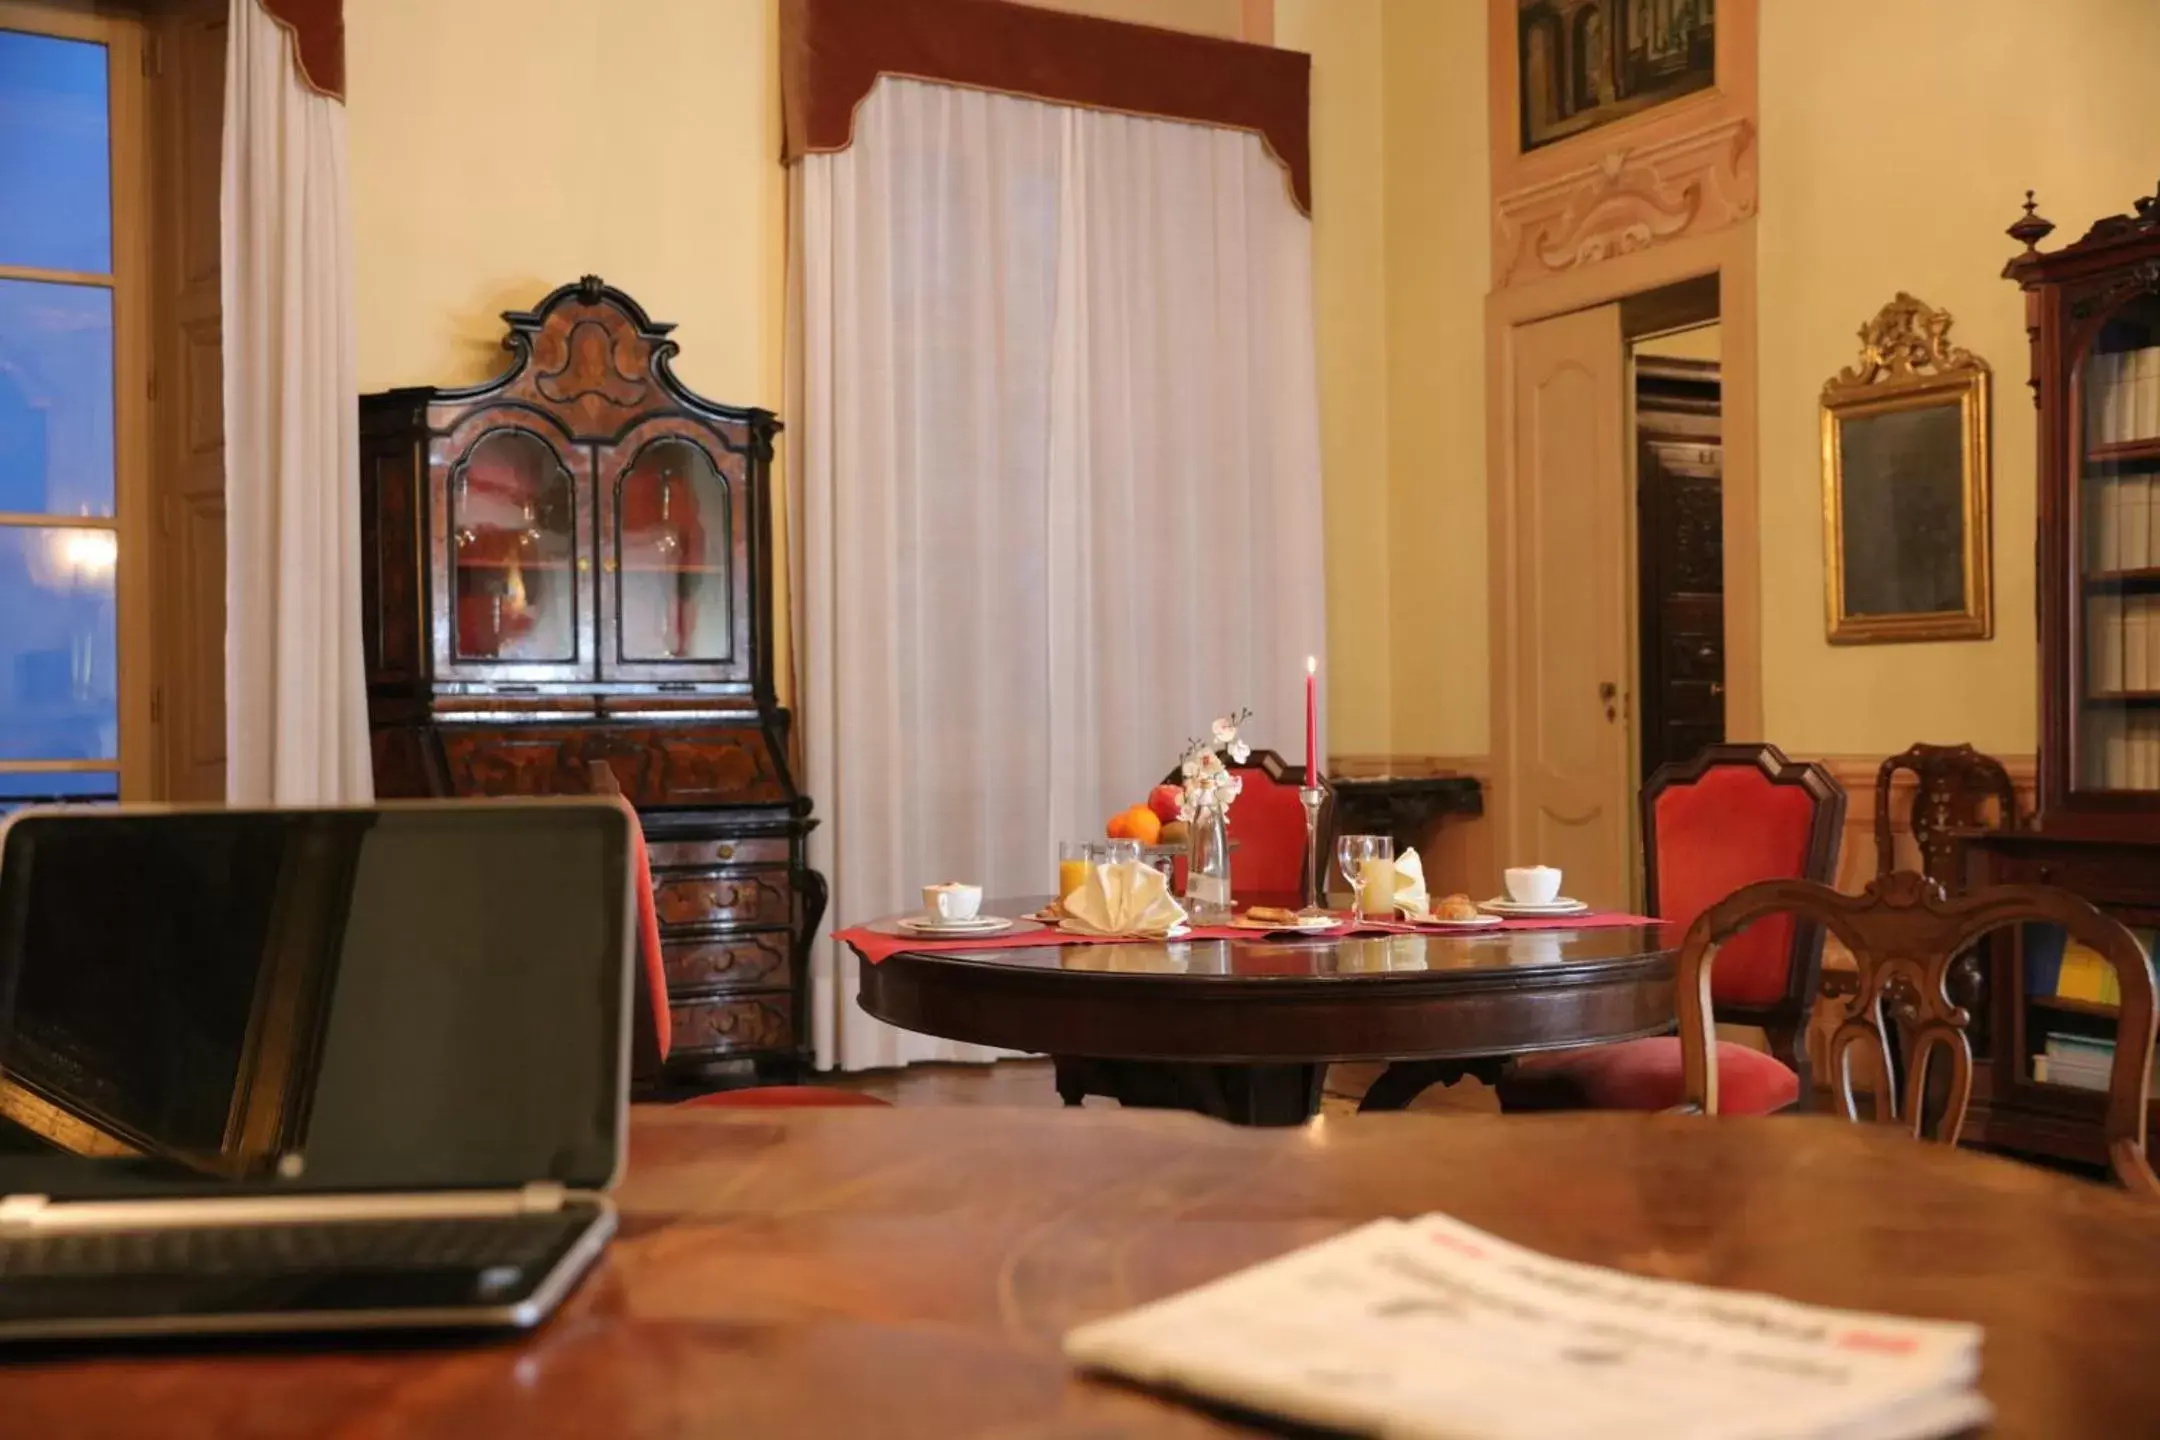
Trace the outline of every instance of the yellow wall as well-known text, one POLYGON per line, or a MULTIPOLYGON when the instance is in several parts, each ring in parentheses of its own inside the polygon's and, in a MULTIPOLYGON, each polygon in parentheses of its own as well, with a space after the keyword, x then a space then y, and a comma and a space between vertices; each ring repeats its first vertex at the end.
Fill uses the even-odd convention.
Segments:
POLYGON ((1098 17, 1207 34, 1225 38, 1239 38, 1243 28, 1242 0, 1023 0, 1040 7, 1087 13, 1098 17))
POLYGON ((767 0, 647 0, 607 7, 570 0, 366 0, 347 14, 350 152, 361 388, 480 380, 500 369, 501 309, 527 307, 555 286, 593 271, 641 300, 657 319, 678 322, 681 378, 716 400, 779 406, 784 216, 777 99, 775 7, 767 0))
POLYGON ((1392 550, 1392 750, 1395 754, 1456 757, 1481 755, 1488 749, 1486 505, 1483 310, 1490 266, 1485 5, 1424 0, 1385 0, 1383 70, 1387 461, 1392 550))
POLYGON ((1996 753, 2030 753, 2036 738, 2033 560, 2035 438, 2021 295, 1998 272, 2017 246, 2002 233, 2031 185, 2064 242, 2151 189, 2155 160, 2150 61, 2160 50, 2160 5, 2147 0, 1898 0, 1812 0, 1807 5, 1763 3, 1759 263, 1765 706, 1768 736, 1794 753, 1890 753, 1914 741, 1969 741, 1996 753), (1856 328, 1901 287, 1956 316, 1952 336, 1993 364, 1996 638, 1985 642, 1831 648, 1824 639, 1823 546, 1817 396, 1822 381, 1857 356, 1856 328))
POLYGON ((1394 595, 1390 588, 1387 348, 1381 74, 1383 55, 1382 0, 1277 0, 1275 44, 1311 53, 1315 295, 1322 432, 1329 651, 1327 745, 1330 755, 1389 753, 1392 739, 1390 638, 1394 595))

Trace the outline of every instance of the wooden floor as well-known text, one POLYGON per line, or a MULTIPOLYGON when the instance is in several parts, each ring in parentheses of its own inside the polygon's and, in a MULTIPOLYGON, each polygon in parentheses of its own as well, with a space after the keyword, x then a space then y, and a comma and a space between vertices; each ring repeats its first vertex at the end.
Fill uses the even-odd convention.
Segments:
MULTIPOLYGON (((811 1083, 870 1093, 901 1106, 984 1106, 1055 1107, 1061 1104, 1053 1088, 1051 1063, 1046 1060, 1009 1060, 990 1065, 920 1065, 900 1069, 816 1076, 811 1083)), ((1453 1086, 1429 1088, 1409 1108, 1420 1111, 1497 1113, 1498 1105, 1489 1086, 1467 1079, 1453 1086)), ((1323 1108, 1327 1114, 1351 1113, 1382 1067, 1374 1064, 1344 1064, 1330 1068, 1323 1108)), ((1094 1097, 1085 1103, 1091 1106, 1110 1106, 1115 1102, 1094 1097)))

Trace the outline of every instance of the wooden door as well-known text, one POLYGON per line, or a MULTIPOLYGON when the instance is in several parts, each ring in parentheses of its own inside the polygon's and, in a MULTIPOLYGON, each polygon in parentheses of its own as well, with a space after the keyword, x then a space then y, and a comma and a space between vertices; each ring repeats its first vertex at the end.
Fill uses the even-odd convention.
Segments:
POLYGON ((1636 364, 1638 636, 1639 676, 1637 729, 1640 739, 1639 777, 1646 778, 1664 763, 1684 762, 1724 738, 1722 475, 1719 374, 1714 362, 1642 358, 1636 364))
POLYGON ((157 532, 154 554, 156 680, 151 709, 158 734, 159 794, 176 801, 217 801, 225 798, 226 751, 224 677, 225 599, 225 495, 222 414, 220 256, 220 179, 227 14, 223 0, 178 0, 157 12, 151 35, 152 182, 156 237, 157 341, 152 389, 156 414, 154 483, 157 532))
POLYGON ((1509 618, 1506 676, 1508 851, 1500 858, 1505 865, 1546 864, 1563 868, 1565 892, 1596 906, 1631 905, 1632 825, 1629 704, 1633 687, 1628 647, 1629 575, 1624 436, 1624 353, 1618 305, 1607 305, 1519 327, 1513 336, 1512 537, 1506 559, 1509 618))

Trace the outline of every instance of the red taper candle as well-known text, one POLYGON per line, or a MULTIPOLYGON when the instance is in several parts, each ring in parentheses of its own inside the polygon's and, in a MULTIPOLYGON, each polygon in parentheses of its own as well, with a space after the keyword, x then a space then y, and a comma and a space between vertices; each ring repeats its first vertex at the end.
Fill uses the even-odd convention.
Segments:
POLYGON ((1316 786, 1319 781, 1317 754, 1316 657, 1308 656, 1305 700, 1306 720, 1305 785, 1316 786))

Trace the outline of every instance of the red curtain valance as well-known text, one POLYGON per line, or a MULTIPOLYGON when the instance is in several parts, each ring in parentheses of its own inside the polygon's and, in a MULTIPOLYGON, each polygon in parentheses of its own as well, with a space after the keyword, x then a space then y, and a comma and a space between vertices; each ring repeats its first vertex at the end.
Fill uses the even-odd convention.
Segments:
POLYGON ((296 62, 308 86, 317 92, 342 101, 345 90, 343 0, 259 0, 264 10, 288 32, 294 47, 296 62))
POLYGON ((1255 133, 1288 174, 1290 190, 1300 210, 1310 214, 1309 57, 1302 53, 1066 13, 998 0, 783 0, 780 22, 786 161, 850 145, 855 112, 881 75, 905 77, 1122 112, 1241 129, 1255 133))

